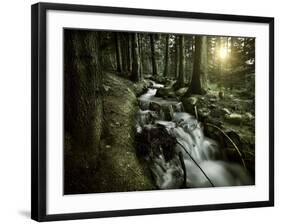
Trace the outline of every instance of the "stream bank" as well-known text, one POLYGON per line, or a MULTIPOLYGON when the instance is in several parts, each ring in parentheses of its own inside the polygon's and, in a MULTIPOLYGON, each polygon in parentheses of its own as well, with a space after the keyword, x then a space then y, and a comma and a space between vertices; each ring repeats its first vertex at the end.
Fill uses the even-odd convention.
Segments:
POLYGON ((143 81, 140 83, 134 84, 130 81, 112 74, 107 73, 104 77, 103 92, 103 105, 102 120, 103 132, 101 136, 99 148, 98 162, 94 171, 84 166, 83 171, 76 175, 78 169, 73 162, 71 166, 71 161, 75 161, 76 157, 72 159, 71 148, 71 139, 66 135, 66 155, 70 165, 67 170, 69 171, 68 177, 76 177, 68 180, 68 185, 69 193, 73 194, 78 193, 118 192, 130 191, 151 190, 155 189, 151 174, 146 164, 137 158, 135 151, 135 132, 134 127, 137 104, 137 100, 136 95, 142 94, 148 86, 147 82, 143 81))

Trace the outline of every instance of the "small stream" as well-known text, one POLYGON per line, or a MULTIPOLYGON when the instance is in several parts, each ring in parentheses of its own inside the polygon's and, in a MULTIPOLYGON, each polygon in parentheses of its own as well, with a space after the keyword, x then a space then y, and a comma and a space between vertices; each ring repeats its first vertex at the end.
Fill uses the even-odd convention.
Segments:
POLYGON ((204 187, 234 186, 245 185, 252 185, 253 183, 246 169, 239 164, 234 164, 229 162, 224 159, 223 152, 216 141, 205 136, 202 124, 193 116, 185 112, 182 103, 172 99, 164 99, 160 97, 156 97, 157 89, 165 87, 152 81, 152 85, 145 94, 141 95, 138 100, 140 109, 137 114, 136 130, 138 142, 138 151, 146 160, 153 175, 156 184, 159 189, 166 189, 204 187))

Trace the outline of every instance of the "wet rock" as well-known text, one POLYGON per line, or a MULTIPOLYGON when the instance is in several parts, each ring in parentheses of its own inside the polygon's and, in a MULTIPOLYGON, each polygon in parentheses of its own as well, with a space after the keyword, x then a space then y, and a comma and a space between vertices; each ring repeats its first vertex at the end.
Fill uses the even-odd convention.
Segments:
POLYGON ((211 98, 208 100, 212 103, 214 103, 218 101, 218 99, 214 97, 215 98, 211 98))
POLYGON ((195 106, 198 101, 198 98, 194 96, 192 96, 187 99, 187 100, 190 104, 194 106, 194 104, 195 106))
POLYGON ((161 97, 166 98, 171 97, 175 97, 175 94, 173 88, 169 87, 165 87, 165 88, 158 89, 157 94, 156 92, 156 97, 161 97))
POLYGON ((230 110, 226 108, 222 108, 222 113, 223 111, 224 115, 226 114, 230 115, 231 114, 230 110))
POLYGON ((251 121, 252 120, 255 118, 251 113, 248 112, 246 113, 245 114, 246 119, 251 121))
POLYGON ((142 127, 145 125, 150 124, 158 118, 156 112, 148 110, 142 111, 141 109, 139 112, 138 110, 137 117, 137 121, 141 128, 142 127))
POLYGON ((140 109, 144 110, 148 110, 150 107, 150 102, 148 101, 143 100, 139 100, 138 103, 138 104, 140 108, 140 109))
POLYGON ((170 98, 175 98, 176 96, 175 92, 172 90, 171 90, 167 92, 167 97, 170 98))
POLYGON ((215 104, 210 104, 209 107, 211 109, 213 109, 217 107, 217 105, 215 104))
POLYGON ((158 125, 146 125, 143 130, 142 134, 137 135, 137 145, 138 153, 142 155, 146 154, 146 156, 149 155, 153 157, 157 157, 159 155, 163 154, 165 158, 167 161, 174 157, 174 150, 173 150, 176 143, 175 138, 169 135, 165 127, 166 126, 158 125))
POLYGON ((220 99, 223 99, 224 97, 224 92, 223 91, 219 91, 218 95, 220 99))
POLYGON ((161 107, 161 119, 164 120, 170 121, 172 119, 173 115, 173 109, 172 105, 165 105, 161 107))
POLYGON ((182 103, 180 102, 176 103, 172 105, 173 106, 173 110, 175 110, 172 112, 184 112, 184 108, 182 103))
POLYGON ((211 112, 211 110, 207 108, 201 108, 198 110, 198 114, 200 118, 205 118, 209 116, 211 112))
POLYGON ((178 89, 175 93, 177 94, 175 95, 182 97, 180 96, 185 96, 183 95, 187 92, 188 88, 186 87, 185 87, 178 89))
POLYGON ((161 110, 161 105, 159 103, 155 102, 151 102, 149 106, 149 109, 153 111, 160 112, 161 110))
POLYGON ((150 80, 151 86, 150 87, 155 89, 159 89, 164 88, 164 85, 163 84, 155 83, 154 81, 150 80))
POLYGON ((190 96, 192 97, 184 98, 186 97, 182 98, 182 101, 184 109, 186 112, 194 115, 195 114, 194 107, 198 101, 198 98, 194 96, 190 96))
POLYGON ((243 121, 243 116, 241 114, 235 113, 231 113, 233 114, 226 114, 225 117, 228 122, 232 124, 238 125, 242 123, 243 121))
POLYGON ((159 89, 156 94, 157 97, 162 97, 166 96, 166 89, 164 88, 160 89, 159 89))
POLYGON ((176 83, 176 81, 174 80, 170 80, 168 79, 165 84, 166 87, 169 88, 174 88, 174 87, 176 83))

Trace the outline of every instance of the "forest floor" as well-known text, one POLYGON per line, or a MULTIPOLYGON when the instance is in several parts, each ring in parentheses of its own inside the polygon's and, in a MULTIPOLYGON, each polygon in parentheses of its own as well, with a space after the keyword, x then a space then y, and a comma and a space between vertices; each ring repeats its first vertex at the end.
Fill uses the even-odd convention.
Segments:
POLYGON ((136 95, 140 94, 144 87, 144 83, 134 84, 127 80, 111 74, 106 74, 104 80, 103 86, 104 90, 103 104, 104 110, 103 114, 104 122, 104 130, 101 141, 99 162, 98 167, 91 181, 92 183, 91 192, 111 192, 149 190, 155 189, 150 172, 144 163, 137 158, 135 150, 135 116, 137 108, 137 100, 136 95))

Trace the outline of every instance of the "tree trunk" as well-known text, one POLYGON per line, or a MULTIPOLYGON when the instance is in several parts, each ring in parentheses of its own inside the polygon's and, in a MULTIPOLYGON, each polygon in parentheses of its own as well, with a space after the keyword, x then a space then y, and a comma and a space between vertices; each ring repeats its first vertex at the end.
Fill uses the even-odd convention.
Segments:
POLYGON ((128 47, 129 49, 128 43, 129 45, 127 35, 126 33, 120 33, 121 41, 121 52, 122 58, 121 56, 122 62, 122 67, 123 71, 121 72, 126 73, 128 70, 128 47))
MULTIPOLYGON (((235 56, 234 51, 234 38, 232 37, 230 37, 230 50, 231 54, 229 62, 230 69, 232 72, 232 70, 234 67, 234 60, 235 56)), ((233 87, 233 74, 234 73, 230 72, 229 77, 230 75, 230 88, 232 91, 233 87)))
POLYGON ((125 36, 127 36, 128 50, 128 60, 127 69, 129 73, 132 71, 132 41, 133 37, 132 37, 134 34, 129 33, 125 36))
POLYGON ((150 36, 151 54, 152 66, 152 74, 153 76, 157 76, 158 74, 158 70, 156 61, 155 52, 155 46, 154 35, 152 34, 148 35, 150 36))
POLYGON ((118 33, 114 33, 115 40, 116 54, 116 66, 117 72, 122 72, 122 61, 121 56, 120 41, 119 35, 118 33))
POLYGON ((138 36, 138 42, 139 52, 140 68, 140 76, 142 79, 143 73, 143 62, 142 60, 143 56, 143 52, 142 47, 143 49, 142 40, 142 34, 139 33, 138 36))
POLYGON ((188 92, 188 95, 195 94, 203 94, 204 92, 203 88, 202 90, 201 79, 201 60, 202 42, 202 37, 198 36, 196 36, 195 39, 195 50, 194 61, 192 77, 190 85, 188 92))
POLYGON ((165 65, 163 75, 165 78, 169 73, 169 34, 167 34, 165 40, 165 49, 166 47, 165 52, 165 65))
POLYGON ((180 35, 179 40, 179 72, 177 84, 177 88, 179 88, 184 87, 185 83, 184 74, 184 36, 182 35, 180 35))
POLYGON ((196 37, 192 36, 192 46, 191 44, 192 50, 193 55, 195 52, 195 46, 194 48, 195 44, 195 38, 196 37))
POLYGON ((188 81, 190 83, 192 75, 193 63, 193 58, 194 54, 193 49, 193 36, 188 36, 187 41, 187 47, 186 52, 188 56, 185 61, 186 61, 186 65, 185 69, 186 73, 186 77, 185 75, 186 81, 188 81))
POLYGON ((202 36, 202 40, 201 53, 201 65, 200 67, 202 79, 202 85, 203 89, 207 89, 207 82, 208 76, 207 78, 208 70, 208 51, 207 36, 202 36))
POLYGON ((95 168, 97 159, 99 154, 99 146, 102 129, 102 113, 103 109, 100 88, 102 84, 102 77, 100 63, 99 34, 97 32, 89 31, 73 31, 65 30, 64 55, 64 81, 65 85, 64 92, 64 120, 65 130, 71 137, 71 143, 73 151, 75 151, 76 161, 83 161, 83 163, 79 163, 80 168, 95 168))
POLYGON ((140 76, 140 64, 139 49, 138 38, 137 33, 133 33, 132 36, 132 61, 133 59, 132 68, 132 80, 138 82, 136 81, 140 81, 141 77, 140 76))
MULTIPOLYGON (((221 89, 223 80, 222 77, 223 74, 222 73, 223 68, 222 64, 222 60, 220 56, 218 56, 219 64, 219 68, 218 68, 219 70, 218 71, 219 77, 218 81, 219 85, 218 85, 221 89)), ((222 39, 222 37, 219 37, 219 43, 218 54, 220 54, 220 50, 223 46, 222 39)))
POLYGON ((178 60, 179 62, 179 49, 178 42, 178 38, 179 37, 175 36, 175 79, 179 78, 178 77, 178 73, 179 69, 178 70, 179 66, 177 65, 179 65, 178 60))

